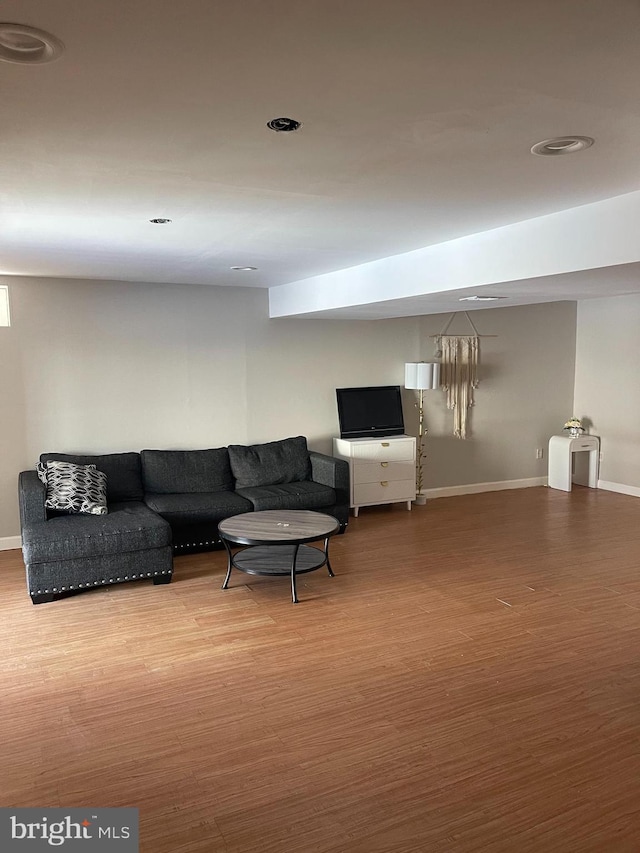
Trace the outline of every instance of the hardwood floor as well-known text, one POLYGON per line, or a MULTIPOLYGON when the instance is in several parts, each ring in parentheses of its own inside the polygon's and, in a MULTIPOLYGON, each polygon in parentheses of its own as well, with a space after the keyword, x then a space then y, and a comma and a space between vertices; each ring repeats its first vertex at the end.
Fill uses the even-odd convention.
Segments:
POLYGON ((408 513, 401 505, 366 509, 331 546, 333 580, 323 570, 299 577, 300 605, 291 604, 288 579, 232 574, 230 589, 220 591, 226 568, 224 552, 177 558, 173 583, 165 587, 143 582, 96 590, 34 608, 27 597, 20 551, 1 552, 0 800, 4 806, 138 806, 143 853, 473 853, 592 853, 636 853, 640 848, 640 502, 632 497, 575 487, 572 493, 536 488, 435 500, 408 513))

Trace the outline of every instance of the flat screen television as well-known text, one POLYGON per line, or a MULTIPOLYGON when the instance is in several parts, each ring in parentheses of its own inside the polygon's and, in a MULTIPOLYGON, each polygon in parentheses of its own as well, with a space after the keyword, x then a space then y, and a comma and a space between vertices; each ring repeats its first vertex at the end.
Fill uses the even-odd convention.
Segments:
POLYGON ((404 434, 404 422, 400 386, 376 386, 372 387, 348 388, 336 389, 339 422, 341 438, 353 438, 400 435, 404 434))

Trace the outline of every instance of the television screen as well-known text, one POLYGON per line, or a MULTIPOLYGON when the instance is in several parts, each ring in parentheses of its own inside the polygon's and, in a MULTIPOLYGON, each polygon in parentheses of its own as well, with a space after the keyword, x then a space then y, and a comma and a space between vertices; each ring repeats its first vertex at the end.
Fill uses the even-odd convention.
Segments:
POLYGON ((400 386, 376 386, 370 387, 336 389, 339 421, 341 438, 357 438, 361 437, 401 435, 404 433, 404 422, 400 386))

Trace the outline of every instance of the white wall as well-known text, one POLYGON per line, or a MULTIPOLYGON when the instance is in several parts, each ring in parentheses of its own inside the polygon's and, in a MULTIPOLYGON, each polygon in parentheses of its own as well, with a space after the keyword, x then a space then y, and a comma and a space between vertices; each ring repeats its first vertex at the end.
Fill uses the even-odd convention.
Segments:
MULTIPOLYGON (((314 449, 330 452, 332 436, 338 431, 335 387, 403 383, 404 362, 430 356, 428 334, 441 330, 445 316, 378 321, 270 320, 267 315, 267 294, 265 290, 4 277, 0 281, 11 286, 12 327, 0 331, 0 539, 19 535, 16 487, 18 471, 33 467, 40 453, 47 451, 107 452, 155 447, 200 448, 269 440, 304 433, 314 449)), ((535 463, 535 447, 543 445, 572 408, 575 313, 574 304, 555 304, 481 311, 480 331, 499 335, 482 341, 481 383, 471 422, 471 438, 465 443, 451 437, 451 416, 442 409, 442 394, 428 395, 429 440, 438 443, 426 475, 429 487, 541 476, 546 473, 545 463, 535 463)), ((411 392, 405 392, 408 432, 416 426, 411 392)))
POLYGON ((246 439, 245 358, 245 324, 241 321, 253 293, 247 290, 215 292, 207 288, 22 278, 10 280, 12 327, 0 330, 0 377, 2 456, 0 463, 0 537, 18 534, 16 479, 19 470, 32 467, 43 450, 108 452, 156 447, 208 447, 246 439))
POLYGON ((640 495, 640 384, 638 378, 638 366, 640 362, 640 295, 613 298, 582 301, 578 305, 577 321, 576 370, 574 414, 590 423, 590 433, 600 436, 602 457, 599 479, 610 488, 640 495))
POLYGON ((404 381, 404 363, 418 358, 420 343, 420 318, 378 321, 347 321, 279 319, 268 320, 265 301, 248 342, 248 431, 252 441, 261 441, 280 436, 288 427, 306 435, 315 450, 332 453, 332 437, 339 434, 335 388, 350 387, 388 384, 401 385, 404 381))

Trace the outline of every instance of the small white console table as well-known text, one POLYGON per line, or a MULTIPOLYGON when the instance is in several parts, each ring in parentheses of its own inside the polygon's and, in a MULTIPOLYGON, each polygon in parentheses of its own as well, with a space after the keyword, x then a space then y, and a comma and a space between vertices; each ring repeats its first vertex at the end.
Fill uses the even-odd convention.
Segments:
MULTIPOLYGON (((574 453, 588 453, 588 474, 586 478, 587 482, 581 482, 582 485, 587 485, 592 488, 597 488, 599 460, 599 437, 587 435, 576 437, 564 435, 555 435, 550 438, 548 452, 548 487, 571 492, 572 487, 574 459, 574 453)), ((574 481, 578 482, 577 476, 574 481)))

